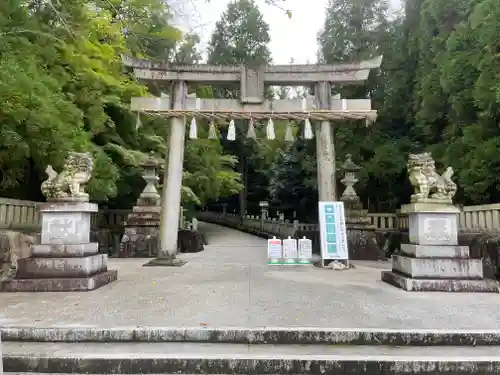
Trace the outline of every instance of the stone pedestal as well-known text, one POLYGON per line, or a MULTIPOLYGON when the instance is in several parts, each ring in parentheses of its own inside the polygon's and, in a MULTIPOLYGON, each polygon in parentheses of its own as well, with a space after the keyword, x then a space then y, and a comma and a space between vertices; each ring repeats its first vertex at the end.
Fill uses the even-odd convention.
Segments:
POLYGON ((377 240, 376 231, 376 227, 371 224, 371 220, 368 216, 368 210, 364 210, 360 201, 358 200, 352 201, 344 200, 346 217, 346 224, 348 240, 349 256, 351 260, 381 260, 385 259, 383 250, 381 250, 377 240))
POLYGON ((346 159, 341 169, 344 171, 344 176, 340 182, 345 185, 345 189, 340 199, 344 203, 345 211, 349 253, 349 259, 354 260, 380 260, 384 259, 384 253, 379 247, 374 226, 368 216, 368 210, 363 209, 362 203, 353 186, 358 182, 356 174, 362 168, 353 162, 351 154, 347 154, 346 159))
POLYGON ((122 238, 120 246, 119 257, 153 257, 157 256, 159 246, 160 216, 161 206, 148 206, 134 206, 133 211, 128 217, 125 226, 124 234, 122 238))
POLYGON ((120 245, 119 257, 153 257, 158 255, 160 230, 160 219, 161 215, 160 196, 156 188, 156 185, 159 178, 156 171, 158 163, 152 152, 149 157, 142 165, 144 172, 143 177, 146 183, 145 187, 133 208, 133 212, 128 215, 123 236, 120 245))
POLYGON ((470 259, 468 246, 458 246, 458 214, 460 210, 451 204, 428 203, 413 203, 402 207, 401 212, 409 215, 409 244, 401 244, 401 254, 392 256, 392 271, 382 271, 382 280, 408 291, 472 292, 489 292, 498 293, 498 286, 496 281, 483 279, 482 259, 470 259))
POLYGON ((14 279, 3 281, 0 285, 0 290, 4 292, 22 292, 87 291, 96 289, 117 279, 117 271, 107 271, 107 255, 98 253, 98 243, 90 243, 91 214, 98 211, 98 206, 92 203, 77 201, 56 201, 43 204, 39 207, 42 220, 41 244, 34 245, 32 257, 18 260, 16 275, 14 279))

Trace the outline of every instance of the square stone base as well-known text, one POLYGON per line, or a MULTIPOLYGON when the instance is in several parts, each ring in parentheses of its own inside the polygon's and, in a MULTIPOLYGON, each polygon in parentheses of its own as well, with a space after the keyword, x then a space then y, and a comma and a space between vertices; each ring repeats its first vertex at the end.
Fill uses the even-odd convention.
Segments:
POLYGON ((86 291, 94 290, 117 280, 117 270, 109 270, 104 272, 96 274, 92 276, 83 278, 69 278, 35 279, 13 279, 0 282, 0 292, 63 292, 86 291))
POLYGON ((406 291, 425 292, 474 292, 495 293, 499 293, 498 283, 496 281, 487 279, 481 280, 462 280, 440 279, 414 279, 396 272, 388 271, 383 271, 381 275, 382 281, 386 282, 390 284, 406 291))
POLYGON ((49 245, 44 245, 40 244, 36 245, 33 245, 32 256, 35 258, 56 258, 79 257, 84 257, 98 254, 99 250, 99 245, 96 241, 91 243, 81 244, 71 244, 49 245))
POLYGON ((469 258, 469 246, 453 246, 431 245, 401 244, 401 252, 405 255, 416 258, 469 258))
POLYGON ((98 254, 86 257, 50 258, 26 258, 18 260, 17 277, 21 279, 27 279, 31 278, 35 279, 56 278, 85 278, 95 274, 101 273, 107 271, 107 264, 108 256, 105 254, 98 254))
POLYGON ((41 244, 46 245, 75 244, 86 244, 90 242, 90 232, 91 214, 98 211, 97 204, 85 202, 48 202, 40 205, 39 209, 41 214, 42 227, 41 230, 41 244))
POLYGON ((481 259, 459 258, 416 258, 399 255, 392 255, 392 270, 410 277, 418 279, 483 279, 483 267, 481 259))
POLYGON ((430 213, 426 212, 408 213, 409 223, 409 241, 411 244, 422 245, 442 245, 449 246, 458 245, 458 215, 455 213, 434 212, 430 213))

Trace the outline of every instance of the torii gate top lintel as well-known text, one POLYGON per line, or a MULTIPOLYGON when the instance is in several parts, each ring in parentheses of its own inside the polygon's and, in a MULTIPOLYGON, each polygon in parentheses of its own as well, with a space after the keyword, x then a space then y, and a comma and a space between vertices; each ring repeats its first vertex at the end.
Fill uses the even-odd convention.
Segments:
MULTIPOLYGON (((336 64, 296 64, 274 65, 263 65, 266 73, 285 72, 295 73, 318 72, 333 72, 350 71, 379 68, 381 64, 383 56, 380 55, 371 59, 348 63, 336 64)), ((164 62, 153 62, 149 60, 131 58, 127 56, 123 56, 124 65, 132 68, 156 70, 173 71, 179 72, 192 71, 216 73, 218 72, 227 73, 239 73, 245 64, 235 65, 185 64, 172 64, 164 62)), ((260 65, 246 65, 254 68, 262 66, 260 65)))
POLYGON ((296 86, 314 84, 318 82, 328 82, 332 84, 347 84, 351 85, 362 84, 368 77, 371 70, 381 67, 382 55, 372 59, 353 63, 332 65, 328 64, 288 65, 261 65, 257 66, 247 65, 210 65, 206 64, 194 65, 175 65, 163 63, 155 63, 148 60, 140 60, 123 57, 125 65, 133 68, 136 78, 145 81, 177 81, 194 82, 202 84, 232 83, 241 82, 241 102, 258 104, 264 102, 264 84, 273 85, 296 86))

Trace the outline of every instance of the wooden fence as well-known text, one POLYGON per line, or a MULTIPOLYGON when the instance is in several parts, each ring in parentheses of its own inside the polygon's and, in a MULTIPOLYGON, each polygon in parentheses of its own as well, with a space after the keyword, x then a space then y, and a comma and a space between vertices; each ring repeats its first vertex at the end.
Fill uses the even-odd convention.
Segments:
MULTIPOLYGON (((472 233, 493 232, 500 232, 500 204, 490 204, 488 205, 466 206, 462 207, 462 212, 458 214, 459 218, 459 231, 472 233)), ((260 215, 245 215, 243 225, 252 229, 260 229, 263 227, 263 232, 284 236, 292 235, 297 230, 317 230, 317 224, 308 224, 276 218, 268 218, 261 223, 260 215)), ((408 229, 409 225, 408 216, 399 213, 369 213, 370 222, 376 229, 385 230, 403 230, 408 229)), ((199 220, 207 219, 216 222, 224 222, 235 225, 240 222, 240 215, 229 213, 225 215, 221 213, 205 212, 198 215, 199 220)))
MULTIPOLYGON (((0 198, 0 229, 9 229, 23 231, 36 232, 40 230, 41 226, 41 218, 38 210, 39 202, 27 201, 4 198, 0 198)), ((101 209, 99 212, 92 215, 92 228, 122 228, 123 224, 131 210, 115 210, 101 209)))
MULTIPOLYGON (((458 214, 458 223, 460 231, 473 233, 476 232, 500 232, 500 203, 493 204, 484 205, 462 206, 462 212, 458 214)), ((375 226, 378 229, 408 229, 409 224, 407 216, 399 213, 370 213, 371 224, 375 226)))

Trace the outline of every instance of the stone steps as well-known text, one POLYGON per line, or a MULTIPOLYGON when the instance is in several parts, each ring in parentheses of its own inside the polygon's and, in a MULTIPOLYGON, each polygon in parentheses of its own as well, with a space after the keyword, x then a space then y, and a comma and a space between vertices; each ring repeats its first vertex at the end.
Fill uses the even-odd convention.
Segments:
POLYGON ((305 345, 292 344, 288 345, 260 344, 255 345, 214 343, 176 343, 134 342, 92 343, 4 342, 3 347, 4 370, 8 372, 95 374, 270 374, 303 374, 318 375, 327 373, 332 375, 349 374, 386 375, 399 374, 451 374, 455 375, 470 374, 498 374, 500 370, 500 346, 484 346, 480 347, 462 346, 405 347, 378 345, 374 346, 313 344, 305 345))
POLYGON ((0 328, 3 342, 155 342, 182 342, 252 344, 312 344, 414 346, 500 346, 500 330, 411 330, 389 329, 359 329, 300 327, 257 327, 253 328, 233 327, 218 328, 206 327, 128 327, 102 328, 78 326, 74 327, 27 327, 4 326, 0 328))
POLYGON ((192 328, 142 327, 99 328, 91 327, 54 327, 46 328, 24 327, 2 327, 2 343, 4 371, 8 374, 127 374, 181 374, 185 375, 208 374, 258 374, 269 375, 292 374, 316 375, 357 374, 375 375, 408 374, 454 374, 500 374, 500 331, 471 331, 363 329, 330 329, 303 327, 277 328, 224 328, 196 327, 192 328))

